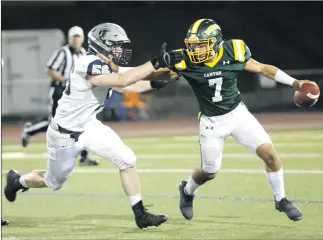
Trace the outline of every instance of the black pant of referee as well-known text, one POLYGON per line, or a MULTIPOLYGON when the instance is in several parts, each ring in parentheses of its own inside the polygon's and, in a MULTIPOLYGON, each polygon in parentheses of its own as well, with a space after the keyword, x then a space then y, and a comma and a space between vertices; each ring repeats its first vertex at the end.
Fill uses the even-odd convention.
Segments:
MULTIPOLYGON (((41 121, 34 124, 30 122, 25 123, 22 135, 22 139, 21 137, 23 147, 27 147, 32 136, 42 132, 46 132, 50 122, 51 117, 54 117, 58 106, 58 102, 62 95, 65 89, 63 82, 57 83, 57 81, 52 81, 51 87, 49 93, 49 114, 48 118, 45 118, 41 121)), ((98 161, 92 159, 88 157, 88 153, 85 149, 81 153, 80 165, 84 165, 93 166, 98 165, 98 161)))

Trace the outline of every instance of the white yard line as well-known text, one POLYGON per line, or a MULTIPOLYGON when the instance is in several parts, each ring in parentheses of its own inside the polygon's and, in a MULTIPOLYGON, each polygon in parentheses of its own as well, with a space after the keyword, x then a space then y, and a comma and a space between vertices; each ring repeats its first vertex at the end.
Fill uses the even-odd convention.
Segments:
MULTIPOLYGON (((323 139, 323 134, 308 133, 304 133, 300 132, 301 133, 273 133, 269 134, 272 140, 282 140, 300 138, 312 139, 314 140, 319 139, 323 139)), ((174 136, 172 139, 176 141, 197 141, 198 139, 198 135, 194 135, 196 136, 174 136)), ((230 137, 227 139, 232 139, 232 137, 230 137)))
MULTIPOLYGON (((47 154, 46 152, 40 153, 33 153, 13 152, 2 153, 2 160, 6 161, 9 160, 24 160, 45 159, 47 158, 47 154)), ((200 158, 200 154, 139 154, 138 153, 137 158, 142 159, 179 159, 196 158, 200 158)), ((283 158, 298 158, 296 159, 302 158, 306 159, 307 158, 319 158, 323 160, 323 154, 317 153, 283 153, 279 155, 283 158)), ((253 159, 258 157, 255 154, 251 153, 233 153, 229 154, 223 154, 223 158, 228 158, 247 159, 249 158, 253 159)))
MULTIPOLYGON (((191 169, 135 169, 140 173, 162 174, 167 173, 169 174, 174 173, 189 173, 193 170, 191 169)), ((221 172, 219 173, 237 173, 256 174, 263 174, 265 171, 262 169, 223 169, 219 171, 221 172)), ((116 169, 104 169, 82 168, 75 168, 74 171, 76 173, 116 173, 119 171, 116 169)), ((323 174, 323 170, 284 170, 284 173, 289 174, 323 174)), ((2 171, 3 174, 8 172, 9 170, 7 169, 2 171)))
MULTIPOLYGON (((138 154, 137 156, 138 158, 147 159, 164 159, 166 158, 171 159, 175 159, 196 158, 200 158, 200 154, 138 154)), ((279 155, 283 158, 309 158, 307 157, 316 158, 322 158, 323 160, 323 154, 309 153, 287 153, 285 154, 281 154, 279 155)), ((256 154, 250 153, 236 153, 228 154, 230 153, 226 154, 222 154, 224 158, 239 158, 237 159, 244 158, 257 158, 256 154)))
MULTIPOLYGON (((171 144, 152 144, 148 146, 153 149, 177 149, 185 147, 199 147, 198 141, 194 142, 196 141, 192 142, 181 143, 171 144)), ((322 147, 323 150, 323 141, 322 143, 318 142, 289 142, 287 143, 274 143, 275 148, 276 147, 291 147, 291 148, 295 147, 299 148, 312 147, 322 147)), ((224 146, 226 148, 239 147, 243 147, 238 143, 225 143, 224 146)), ((143 149, 147 148, 147 146, 143 144, 139 145, 130 145, 129 143, 129 147, 136 149, 143 149)))
MULTIPOLYGON (((177 143, 176 144, 170 143, 155 143, 149 144, 150 149, 151 148, 160 149, 176 149, 184 147, 193 146, 199 147, 198 146, 198 142, 196 141, 189 141, 191 142, 177 143)), ((274 143, 275 147, 296 147, 300 148, 311 147, 322 147, 323 150, 323 142, 277 142, 279 143, 274 143)), ((11 145, 6 145, 2 146, 2 152, 16 150, 20 151, 23 149, 21 145, 15 144, 11 145)), ((128 144, 131 148, 138 149, 146 149, 147 145, 138 141, 138 143, 134 144, 132 143, 128 144)), ((41 144, 32 144, 27 148, 30 150, 46 149, 46 147, 45 143, 41 144)), ((237 143, 229 142, 224 144, 225 149, 226 148, 231 147, 237 147, 241 146, 237 143)))

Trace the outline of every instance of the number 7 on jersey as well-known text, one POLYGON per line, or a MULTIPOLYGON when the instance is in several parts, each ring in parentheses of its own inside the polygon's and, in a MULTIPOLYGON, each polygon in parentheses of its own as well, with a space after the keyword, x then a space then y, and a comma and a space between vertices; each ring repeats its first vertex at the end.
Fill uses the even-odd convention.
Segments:
POLYGON ((223 79, 222 77, 218 77, 220 78, 210 79, 208 80, 209 84, 209 86, 214 86, 216 83, 215 89, 215 93, 213 98, 212 96, 212 102, 217 102, 222 101, 221 91, 222 87, 223 79))

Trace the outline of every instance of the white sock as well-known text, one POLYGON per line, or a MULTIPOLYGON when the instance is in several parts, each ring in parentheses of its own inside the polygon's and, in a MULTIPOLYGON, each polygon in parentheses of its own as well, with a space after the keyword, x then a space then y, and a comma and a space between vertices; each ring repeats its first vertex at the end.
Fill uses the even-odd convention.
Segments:
POLYGON ((131 206, 133 206, 141 200, 142 200, 141 195, 142 194, 135 194, 137 195, 128 196, 128 198, 130 202, 131 206))
POLYGON ((184 189, 185 193, 189 195, 194 195, 195 192, 198 187, 199 187, 201 186, 196 183, 195 182, 192 177, 192 176, 191 174, 186 185, 184 189))
POLYGON ((272 188, 276 201, 280 201, 281 199, 285 197, 284 179, 283 176, 283 169, 282 167, 279 171, 270 173, 266 172, 266 175, 269 182, 272 188))
POLYGON ((19 179, 20 184, 24 187, 27 188, 28 188, 28 187, 24 178, 24 176, 21 176, 19 179))

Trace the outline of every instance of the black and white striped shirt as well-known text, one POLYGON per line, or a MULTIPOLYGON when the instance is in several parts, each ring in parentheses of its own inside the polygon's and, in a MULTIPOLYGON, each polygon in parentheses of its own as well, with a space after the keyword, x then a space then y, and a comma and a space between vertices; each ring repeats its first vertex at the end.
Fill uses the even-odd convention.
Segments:
MULTIPOLYGON (((50 69, 58 71, 65 79, 66 80, 68 79, 71 73, 72 67, 76 59, 86 54, 86 52, 84 48, 80 48, 80 52, 75 52, 75 51, 71 46, 67 44, 67 45, 63 46, 54 52, 52 56, 49 60, 47 64, 48 69, 50 69)), ((52 86, 53 87, 57 86, 61 87, 65 87, 65 83, 52 79, 51 87, 52 86)))

